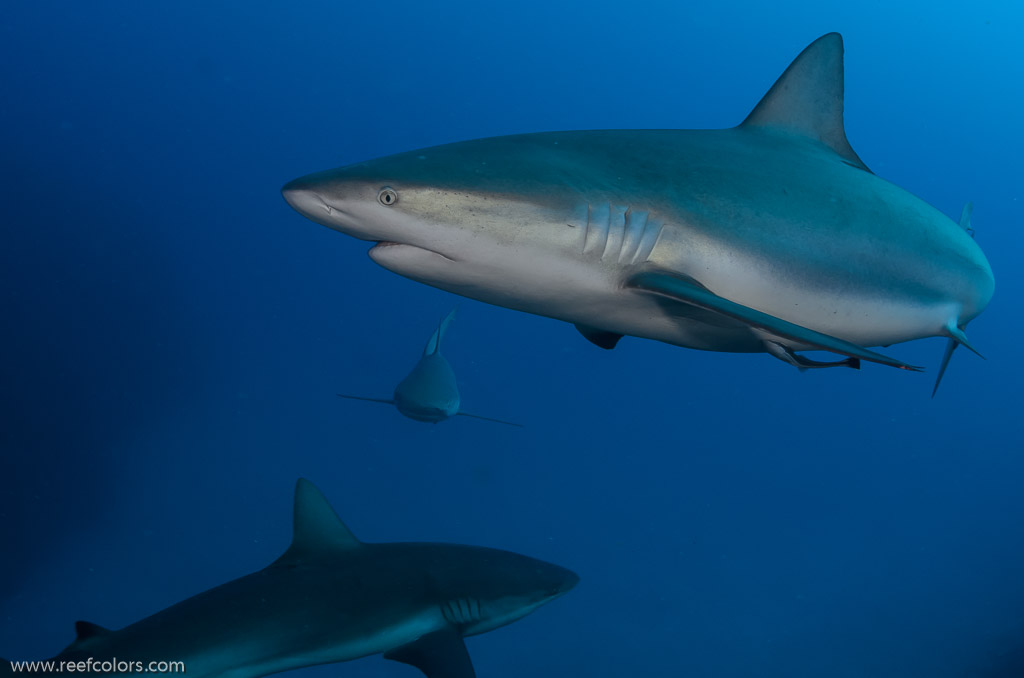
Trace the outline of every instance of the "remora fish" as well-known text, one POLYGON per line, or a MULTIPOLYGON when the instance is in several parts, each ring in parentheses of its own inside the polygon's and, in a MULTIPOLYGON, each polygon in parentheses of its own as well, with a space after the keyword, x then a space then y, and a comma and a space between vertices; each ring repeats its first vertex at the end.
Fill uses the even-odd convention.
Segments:
POLYGON ((387 157, 299 178, 282 188, 288 204, 311 220, 360 239, 378 241, 369 254, 382 267, 421 282, 482 301, 571 322, 593 343, 609 349, 625 334, 697 349, 738 352, 765 352, 799 367, 858 366, 861 359, 906 369, 919 369, 866 348, 939 335, 969 347, 963 328, 987 306, 995 284, 986 258, 964 229, 924 201, 873 174, 849 145, 843 123, 843 45, 839 33, 822 36, 800 54, 739 127, 717 130, 620 130, 537 133, 461 142, 387 157), (849 358, 823 364, 797 354, 805 350, 827 350, 849 358))
MULTIPOLYGON (((561 567, 507 551, 472 546, 432 543, 364 543, 357 540, 310 481, 299 480, 295 491, 294 534, 290 548, 269 567, 197 595, 120 630, 110 630, 85 622, 76 623, 77 639, 49 662, 91 662, 90 674, 135 676, 152 662, 183 662, 187 677, 251 678, 312 665, 346 661, 374 654, 417 667, 430 678, 472 678, 474 671, 462 638, 496 629, 519 619, 572 589, 578 581, 577 575, 561 567), (135 667, 124 671, 101 671, 97 665, 115 659, 135 667)), ((36 669, 24 674, 62 675, 71 671, 36 669)), ((0 675, 14 675, 10 661, 0 659, 0 675)))
POLYGON ((441 322, 426 344, 422 356, 413 369, 395 388, 393 399, 382 399, 346 394, 336 394, 344 398, 394 405, 399 412, 407 417, 421 422, 438 423, 454 416, 463 416, 520 427, 520 424, 460 411, 461 399, 453 369, 440 350, 442 339, 456 312, 454 308, 441 322))

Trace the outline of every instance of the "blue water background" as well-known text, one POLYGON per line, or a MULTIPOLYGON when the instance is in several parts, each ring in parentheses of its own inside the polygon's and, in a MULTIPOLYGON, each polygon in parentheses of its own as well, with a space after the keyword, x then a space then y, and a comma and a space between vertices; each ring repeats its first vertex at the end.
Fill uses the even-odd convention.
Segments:
MULTIPOLYGON (((576 591, 518 623, 467 642, 480 676, 948 677, 1024 675, 1024 439, 1021 404, 1022 106, 1024 12, 1013 3, 711 3, 233 2, 10 3, 0 24, 0 173, 0 655, 17 659, 50 657, 71 640, 76 618, 116 628, 272 561, 289 542, 291 488, 299 475, 315 480, 356 534, 367 541, 437 540, 502 547, 566 565, 583 578, 576 591), (944 344, 938 338, 894 347, 888 353, 931 369, 921 376, 877 366, 801 373, 765 355, 713 354, 626 338, 613 353, 592 347, 566 324, 465 300, 444 348, 458 374, 467 411, 524 422, 523 431, 471 420, 419 425, 382 406, 338 400, 337 390, 387 397, 456 298, 375 267, 362 243, 306 221, 283 202, 278 188, 295 176, 394 152, 482 136, 558 129, 720 127, 737 124, 806 43, 833 29, 846 36, 847 128, 852 145, 873 170, 955 216, 973 199, 977 237, 996 271, 996 296, 968 333, 988 361, 959 350, 936 400, 927 397, 944 344)), ((304 672, 323 676, 413 676, 409 667, 374 658, 304 672)))

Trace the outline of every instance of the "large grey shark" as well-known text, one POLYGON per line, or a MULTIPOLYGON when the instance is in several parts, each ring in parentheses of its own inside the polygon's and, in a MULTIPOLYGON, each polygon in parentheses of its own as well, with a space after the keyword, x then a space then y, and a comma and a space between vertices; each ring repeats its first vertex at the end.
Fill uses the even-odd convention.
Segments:
MULTIPOLYGON (((90 665, 88 672, 119 676, 139 673, 152 662, 180 662, 189 677, 250 678, 313 665, 346 661, 374 654, 415 666, 430 678, 470 678, 475 674, 462 638, 493 630, 523 617, 573 588, 579 579, 573 572, 558 566, 507 551, 471 546, 434 543, 362 543, 354 537, 313 484, 300 479, 295 490, 293 543, 285 553, 267 568, 197 595, 117 631, 84 622, 76 623, 77 639, 50 661, 90 665), (101 663, 120 660, 122 670, 102 670, 101 663)), ((54 675, 67 672, 41 662, 23 673, 54 675)), ((12 674, 11 662, 0 659, 0 674, 12 674)))
POLYGON ((352 236, 376 242, 369 256, 384 268, 421 282, 482 301, 571 322, 592 342, 609 349, 625 334, 697 349, 738 352, 766 352, 797 367, 858 366, 861 359, 905 369, 920 369, 867 348, 934 336, 969 346, 963 328, 987 306, 995 285, 987 258, 964 229, 924 201, 873 174, 849 145, 843 122, 843 44, 839 33, 821 36, 801 53, 739 126, 721 130, 616 130, 537 133, 460 142, 368 161, 296 179, 282 189, 288 203, 311 220, 352 236), (848 357, 836 362, 816 362, 797 352, 821 349, 848 357))
POLYGON ((440 350, 443 337, 457 310, 453 309, 441 322, 428 341, 421 357, 413 369, 396 387, 393 399, 382 399, 338 393, 338 397, 394 405, 401 414, 416 421, 437 423, 455 416, 461 416, 521 427, 520 424, 460 411, 461 399, 453 369, 440 350))

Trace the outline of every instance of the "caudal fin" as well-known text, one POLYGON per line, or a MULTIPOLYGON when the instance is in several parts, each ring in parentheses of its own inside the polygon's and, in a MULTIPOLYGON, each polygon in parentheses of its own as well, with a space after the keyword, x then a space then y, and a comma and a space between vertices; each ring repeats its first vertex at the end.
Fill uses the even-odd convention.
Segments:
POLYGON ((983 355, 969 343, 963 329, 952 323, 946 330, 945 333, 949 338, 947 342, 943 357, 932 392, 932 398, 934 398, 954 351, 959 345, 963 345, 971 351, 983 359, 983 355))
MULTIPOLYGON (((931 397, 934 398, 952 356, 957 346, 962 344, 984 360, 983 355, 969 343, 963 329, 955 323, 950 323, 945 329, 945 334, 949 337, 933 389, 931 397)), ((973 238, 975 233, 971 225, 971 218, 973 210, 973 203, 969 202, 963 207, 959 224, 963 230, 973 238)))
POLYGON ((948 339, 942 360, 932 392, 931 397, 934 398, 936 394, 942 379, 953 353, 959 344, 955 339, 948 339))

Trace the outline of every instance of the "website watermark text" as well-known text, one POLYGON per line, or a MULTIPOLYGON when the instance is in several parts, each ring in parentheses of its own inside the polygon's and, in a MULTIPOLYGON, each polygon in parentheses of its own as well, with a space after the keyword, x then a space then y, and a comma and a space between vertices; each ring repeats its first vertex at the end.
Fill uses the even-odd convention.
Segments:
POLYGON ((91 657, 83 660, 10 661, 10 665, 13 673, 33 674, 38 673, 83 673, 106 674, 186 674, 185 663, 180 661, 149 661, 110 659, 96 659, 91 657))

